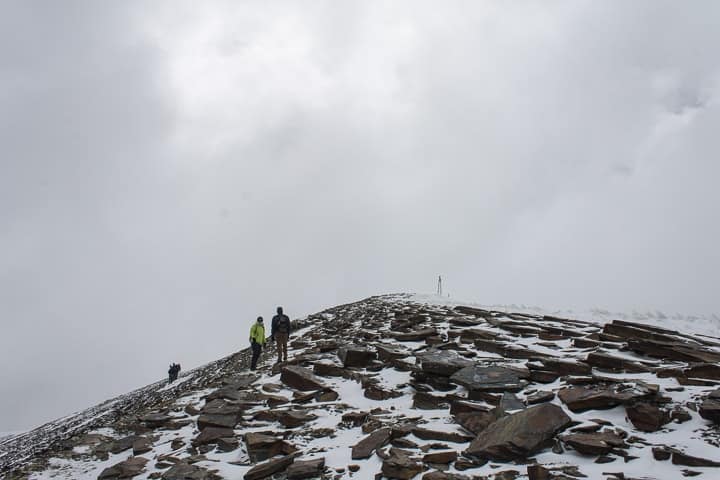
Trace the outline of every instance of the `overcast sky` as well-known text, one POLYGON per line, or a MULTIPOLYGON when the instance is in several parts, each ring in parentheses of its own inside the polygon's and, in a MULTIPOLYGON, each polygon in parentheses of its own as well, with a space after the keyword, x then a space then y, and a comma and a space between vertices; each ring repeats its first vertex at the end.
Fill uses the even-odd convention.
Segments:
POLYGON ((433 290, 440 273, 451 296, 484 302, 710 314, 719 311, 720 247, 720 105, 720 2, 605 1, 389 2, 346 1, 270 2, 53 2, 20 0, 0 4, 0 431, 28 428, 161 378, 172 360, 190 368, 246 347, 250 323, 258 314, 269 318, 280 303, 293 318, 378 293, 433 290))

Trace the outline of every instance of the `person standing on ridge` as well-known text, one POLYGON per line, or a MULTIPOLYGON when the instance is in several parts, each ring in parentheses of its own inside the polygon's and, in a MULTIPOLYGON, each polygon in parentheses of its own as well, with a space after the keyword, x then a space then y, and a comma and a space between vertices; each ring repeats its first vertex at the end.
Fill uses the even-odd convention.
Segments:
POLYGON ((265 330, 262 317, 261 316, 257 318, 257 322, 251 326, 250 333, 250 340, 252 351, 251 370, 255 370, 265 341, 265 330))
POLYGON ((287 345, 291 330, 291 326, 289 317, 283 313, 283 307, 277 307, 277 315, 274 316, 272 320, 271 331, 271 340, 275 340, 277 345, 278 359, 277 364, 287 360, 287 345))

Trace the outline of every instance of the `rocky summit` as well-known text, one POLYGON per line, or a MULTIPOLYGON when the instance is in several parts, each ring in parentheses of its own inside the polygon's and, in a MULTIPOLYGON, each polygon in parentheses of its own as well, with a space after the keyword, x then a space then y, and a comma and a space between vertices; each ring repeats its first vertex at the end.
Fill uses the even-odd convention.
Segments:
POLYGON ((0 477, 8 480, 79 479, 249 480, 322 478, 459 480, 636 479, 720 478, 720 339, 619 320, 600 323, 521 312, 513 313, 453 303, 438 297, 387 295, 339 306, 295 321, 288 362, 276 364, 272 345, 263 356, 258 370, 250 373, 248 349, 186 373, 170 385, 164 380, 23 434, 0 439, 0 477))

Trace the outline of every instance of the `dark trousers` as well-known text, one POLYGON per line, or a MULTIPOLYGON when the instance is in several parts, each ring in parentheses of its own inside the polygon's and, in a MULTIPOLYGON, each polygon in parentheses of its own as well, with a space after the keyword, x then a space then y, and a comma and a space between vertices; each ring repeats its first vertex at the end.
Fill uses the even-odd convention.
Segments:
POLYGON ((257 362, 260 356, 262 347, 259 343, 253 341, 252 346, 252 353, 251 366, 251 370, 255 370, 257 366, 257 362))

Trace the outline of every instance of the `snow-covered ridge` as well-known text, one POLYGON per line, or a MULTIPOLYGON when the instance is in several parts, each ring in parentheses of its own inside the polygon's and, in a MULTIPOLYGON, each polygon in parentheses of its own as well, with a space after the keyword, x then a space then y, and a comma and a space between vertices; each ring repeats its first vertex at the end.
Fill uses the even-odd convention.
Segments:
POLYGON ((546 308, 521 304, 487 304, 426 294, 414 294, 409 298, 419 303, 448 306, 452 307, 462 305, 511 313, 525 313, 542 316, 546 315, 570 318, 603 324, 616 320, 628 321, 658 326, 666 329, 715 337, 720 337, 720 315, 716 314, 704 315, 688 315, 680 313, 665 313, 659 310, 643 312, 613 312, 606 309, 596 308, 581 310, 546 308))
POLYGON ((720 339, 625 322, 582 321, 563 316, 450 303, 446 299, 405 295, 381 296, 335 307, 297 322, 290 348, 290 362, 275 365, 271 347, 257 372, 248 372, 248 354, 246 350, 191 371, 173 386, 161 381, 0 443, 0 474, 9 480, 111 479, 118 478, 181 480, 299 478, 356 479, 395 478, 432 480, 572 478, 676 479, 689 474, 713 479, 720 471, 720 464, 715 465, 720 438, 720 339))

